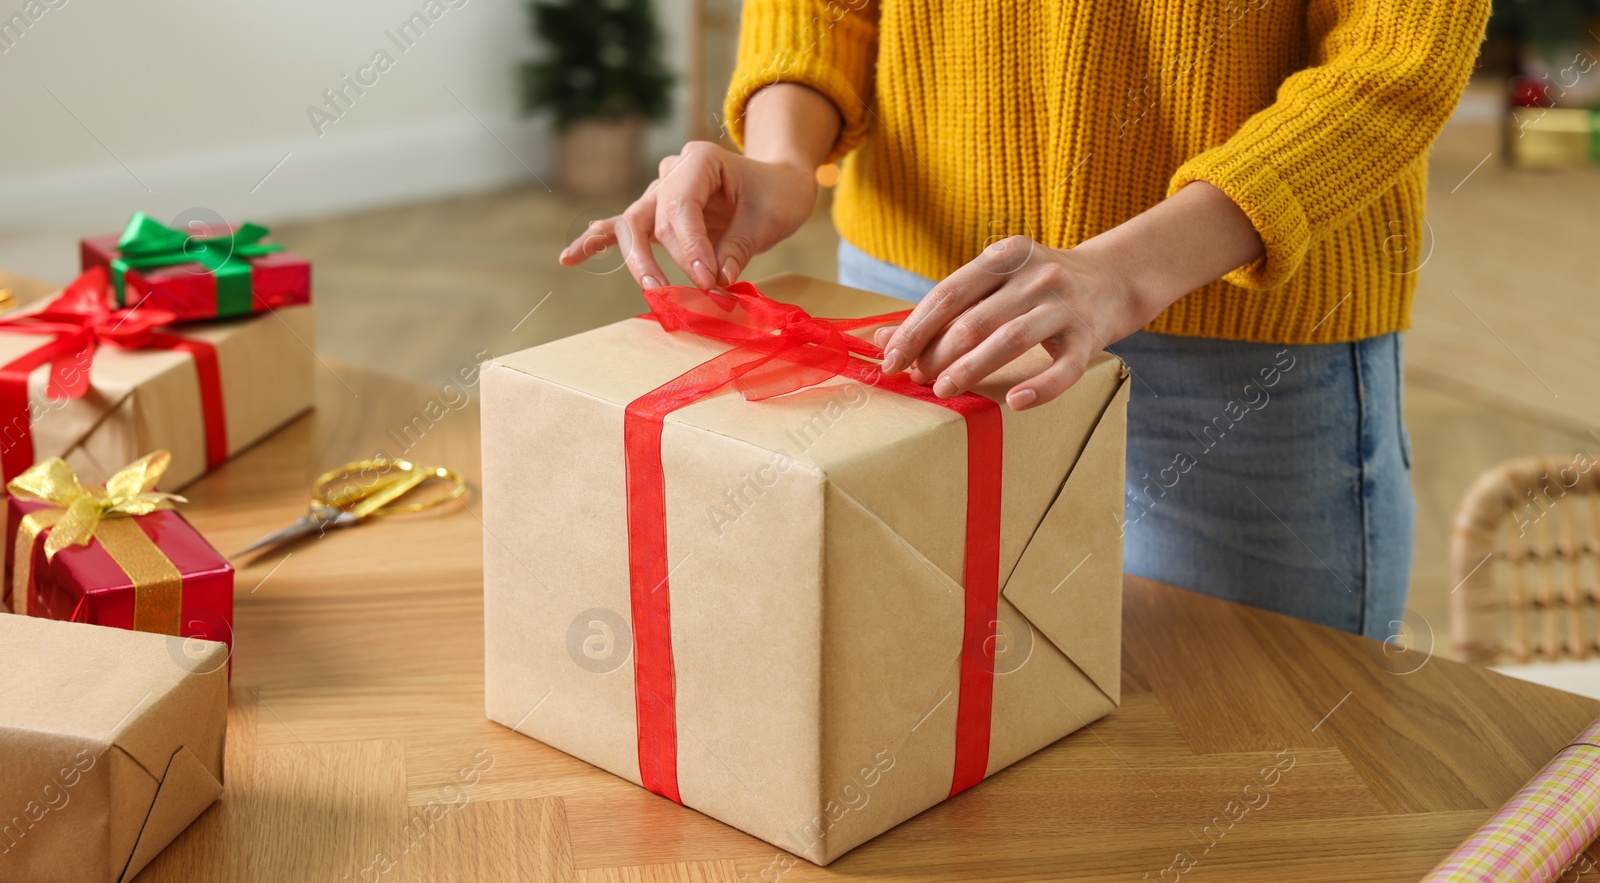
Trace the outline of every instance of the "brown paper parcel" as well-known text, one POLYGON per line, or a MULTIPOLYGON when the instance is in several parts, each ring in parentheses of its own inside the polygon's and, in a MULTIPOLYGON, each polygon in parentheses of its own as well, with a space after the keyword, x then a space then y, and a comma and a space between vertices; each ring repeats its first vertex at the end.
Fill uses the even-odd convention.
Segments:
MULTIPOLYGON (((670 414, 662 437, 680 788, 684 804, 820 864, 948 797, 951 788, 964 602, 966 439, 962 418, 950 411, 838 377, 817 388, 751 403, 730 389, 670 414)), ((625 506, 623 410, 629 401, 730 347, 637 318, 496 359, 482 373, 487 704, 489 718, 639 784, 625 506)), ((1108 713, 1119 701, 1121 581, 1126 375, 1120 360, 1101 353, 1074 387, 1050 404, 1020 413, 1005 409, 1000 585, 989 775, 1108 713)), ((766 295, 830 318, 867 316, 904 308, 903 302, 787 274, 758 284, 766 295)), ((1048 358, 1037 349, 977 390, 995 399, 1048 358)))
POLYGON ((0 879, 10 883, 116 883, 131 880, 222 793, 227 694, 227 648, 223 644, 0 613, 0 783, 0 879))
MULTIPOLYGON (((167 449, 173 454, 162 489, 177 490, 206 472, 205 440, 199 388, 194 359, 186 353, 154 349, 126 349, 102 344, 95 353, 88 394, 79 399, 59 400, 47 396, 48 365, 32 371, 29 380, 30 401, 36 416, 31 426, 36 462, 56 455, 65 459, 85 482, 103 482, 118 468, 154 450, 167 449)), ((182 336, 212 344, 216 350, 223 394, 229 454, 238 453, 312 406, 313 306, 285 308, 243 320, 177 326, 171 329, 182 336)), ((0 333, 0 364, 8 363, 50 340, 37 335, 0 333)), ((0 444, 10 444, 16 434, 0 426, 0 444)))

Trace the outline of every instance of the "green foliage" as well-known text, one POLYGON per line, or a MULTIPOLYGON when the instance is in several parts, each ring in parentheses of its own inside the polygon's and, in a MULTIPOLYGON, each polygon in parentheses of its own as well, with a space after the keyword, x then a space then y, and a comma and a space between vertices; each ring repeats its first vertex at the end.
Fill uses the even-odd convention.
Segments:
POLYGON ((551 113, 559 130, 580 119, 622 117, 636 114, 652 120, 663 118, 669 108, 668 97, 674 79, 659 58, 661 38, 650 0, 531 0, 528 5, 535 37, 544 45, 545 58, 522 65, 521 80, 524 111, 551 113))
POLYGON ((1546 50, 1560 49, 1588 39, 1588 31, 1600 17, 1600 0, 1495 0, 1489 27, 1491 34, 1502 35, 1527 42, 1546 50))

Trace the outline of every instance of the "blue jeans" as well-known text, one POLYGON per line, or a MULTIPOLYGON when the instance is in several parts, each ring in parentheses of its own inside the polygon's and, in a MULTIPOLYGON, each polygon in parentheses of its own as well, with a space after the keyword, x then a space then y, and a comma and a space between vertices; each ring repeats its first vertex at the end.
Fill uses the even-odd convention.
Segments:
MULTIPOLYGON (((1410 450, 1401 412, 1401 338, 1396 332, 1350 343, 1314 345, 1262 344, 1139 332, 1109 347, 1133 372, 1129 413, 1124 567, 1127 572, 1379 639, 1394 635, 1403 616, 1412 556, 1415 504, 1410 485, 1410 450)), ((910 301, 919 300, 935 283, 840 243, 839 282, 910 301)))

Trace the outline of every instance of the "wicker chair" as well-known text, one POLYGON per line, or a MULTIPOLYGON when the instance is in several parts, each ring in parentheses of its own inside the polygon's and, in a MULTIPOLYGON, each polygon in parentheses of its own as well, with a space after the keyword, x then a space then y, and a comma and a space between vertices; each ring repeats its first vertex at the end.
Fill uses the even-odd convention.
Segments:
POLYGON ((1457 660, 1483 664, 1540 662, 1600 657, 1600 611, 1596 611, 1600 592, 1600 466, 1587 452, 1570 456, 1534 456, 1505 462, 1482 474, 1462 499, 1452 526, 1450 556, 1452 649, 1457 660))

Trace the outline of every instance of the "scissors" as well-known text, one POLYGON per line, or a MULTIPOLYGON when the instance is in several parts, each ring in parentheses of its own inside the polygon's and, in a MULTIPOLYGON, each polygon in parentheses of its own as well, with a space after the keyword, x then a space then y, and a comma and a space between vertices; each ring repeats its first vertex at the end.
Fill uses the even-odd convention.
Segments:
POLYGON ((261 538, 231 556, 237 558, 261 549, 332 529, 354 525, 372 517, 418 512, 466 498, 466 481, 455 471, 442 467, 422 467, 410 461, 380 457, 352 462, 324 473, 315 480, 307 514, 291 525, 261 538), (443 485, 449 489, 414 502, 396 502, 427 484, 443 485))

